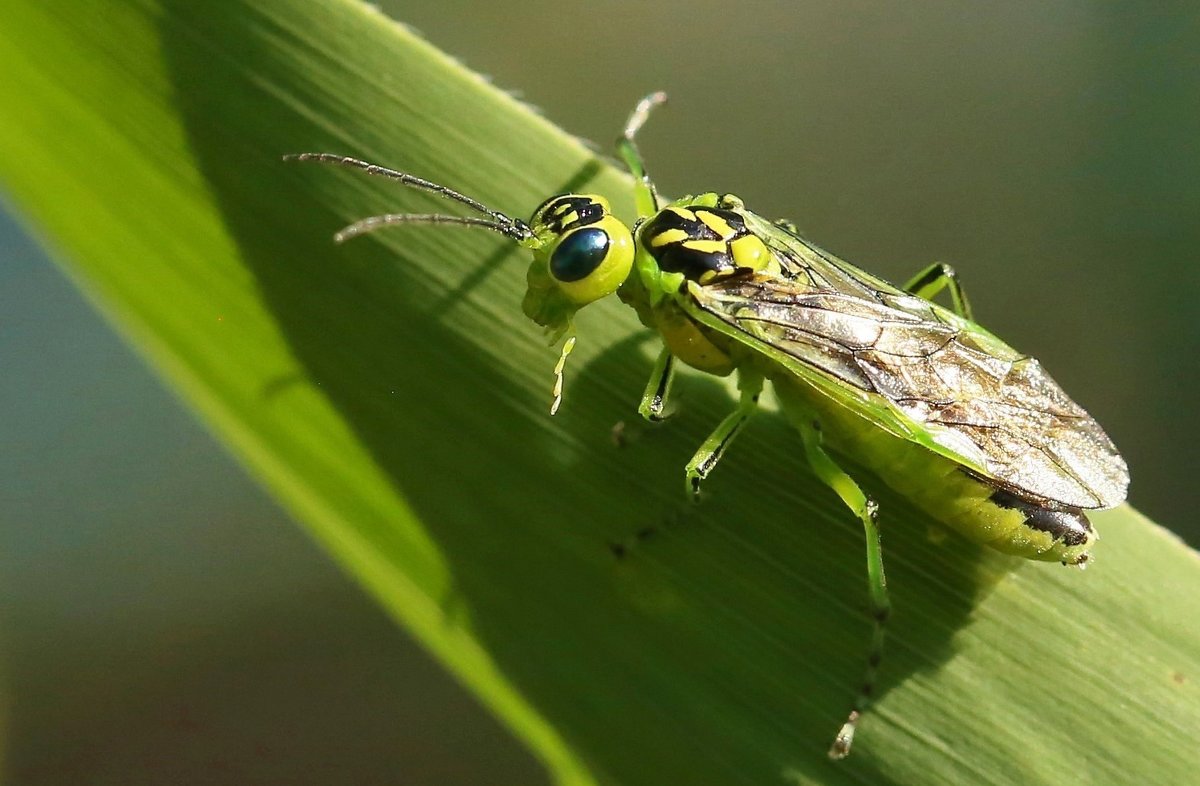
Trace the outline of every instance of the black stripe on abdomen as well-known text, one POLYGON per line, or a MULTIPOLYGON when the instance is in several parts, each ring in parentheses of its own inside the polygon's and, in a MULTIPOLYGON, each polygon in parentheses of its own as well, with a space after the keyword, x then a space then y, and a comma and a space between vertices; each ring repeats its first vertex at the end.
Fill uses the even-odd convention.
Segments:
POLYGON ((1056 541, 1060 541, 1069 546, 1075 546, 1085 544, 1095 531, 1081 509, 1067 506, 1055 507, 1048 507, 1023 499, 1004 489, 997 489, 990 495, 990 500, 1001 507, 1016 510, 1024 515, 1026 525, 1033 529, 1050 534, 1056 541))

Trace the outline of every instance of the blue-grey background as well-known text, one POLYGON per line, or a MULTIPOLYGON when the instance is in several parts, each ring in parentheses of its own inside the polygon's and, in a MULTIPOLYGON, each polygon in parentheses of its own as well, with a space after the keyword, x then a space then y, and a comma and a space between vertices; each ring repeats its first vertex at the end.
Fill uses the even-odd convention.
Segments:
MULTIPOLYGON (((811 239, 888 278, 900 280, 934 259, 956 263, 983 323, 1043 363, 1107 427, 1131 464, 1133 504, 1194 543, 1200 543, 1195 498, 1200 271, 1200 11, 1063 0, 1017 6, 972 3, 522 3, 506 7, 460 1, 382 4, 439 46, 539 106, 554 122, 606 148, 638 96, 663 87, 673 100, 645 129, 643 149, 664 193, 731 189, 761 213, 791 217, 811 239)), ((7 769, 22 783, 279 783, 532 784, 544 780, 534 761, 363 597, 239 470, 7 215, 0 226, 0 584, 7 769)))

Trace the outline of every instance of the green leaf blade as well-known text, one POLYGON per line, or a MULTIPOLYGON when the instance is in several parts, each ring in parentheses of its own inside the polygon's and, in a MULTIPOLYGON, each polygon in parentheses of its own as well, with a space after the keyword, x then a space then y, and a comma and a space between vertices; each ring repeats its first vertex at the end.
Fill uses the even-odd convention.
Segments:
POLYGON ((880 701, 864 723, 854 757, 834 766, 823 755, 856 687, 867 630, 858 526, 808 473, 783 418, 768 413, 753 423, 696 508, 682 499, 682 464, 730 402, 721 384, 689 376, 685 414, 660 430, 629 423, 627 448, 611 445, 612 424, 633 417, 650 350, 630 313, 606 303, 584 314, 561 415, 546 415, 554 357, 518 310, 526 260, 499 237, 442 228, 399 230, 334 247, 329 236, 344 222, 374 212, 430 209, 431 198, 353 173, 280 161, 281 154, 316 149, 355 154, 445 183, 520 216, 551 193, 579 187, 609 194, 628 216, 629 182, 572 139, 401 28, 357 5, 148 2, 126 5, 15 1, 0 37, 0 68, 20 78, 1 88, 0 180, 82 287, 332 554, 530 745, 562 783, 803 782, 940 783, 1123 783, 1135 771, 1143 782, 1184 782, 1196 765, 1200 572, 1195 555, 1127 508, 1098 515, 1098 563, 1085 573, 1010 560, 947 538, 939 541, 906 503, 881 489, 889 576, 897 607, 880 701), (620 563, 605 548, 645 527, 656 533, 620 563))

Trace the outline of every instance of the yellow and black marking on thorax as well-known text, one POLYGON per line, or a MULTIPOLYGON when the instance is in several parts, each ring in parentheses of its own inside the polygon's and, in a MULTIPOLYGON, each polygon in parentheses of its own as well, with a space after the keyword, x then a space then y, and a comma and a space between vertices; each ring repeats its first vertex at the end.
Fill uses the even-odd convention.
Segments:
POLYGON ((762 240, 749 229, 743 216, 735 210, 702 206, 671 205, 663 209, 646 221, 638 230, 639 243, 655 260, 663 273, 681 273, 685 279, 706 285, 731 276, 768 269, 773 263, 773 256, 762 240))

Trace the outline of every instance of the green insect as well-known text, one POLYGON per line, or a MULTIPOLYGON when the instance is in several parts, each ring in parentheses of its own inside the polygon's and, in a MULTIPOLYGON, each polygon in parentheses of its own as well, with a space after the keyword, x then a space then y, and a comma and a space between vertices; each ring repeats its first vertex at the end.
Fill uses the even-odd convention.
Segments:
POLYGON ((966 296, 950 266, 934 263, 900 289, 855 267, 801 238, 787 222, 772 222, 748 210, 736 195, 705 193, 661 205, 633 139, 652 109, 666 99, 660 92, 640 101, 618 142, 618 152, 635 178, 638 219, 631 227, 614 216, 602 195, 557 194, 540 205, 526 224, 448 188, 416 177, 339 155, 311 153, 287 157, 359 168, 461 203, 479 215, 397 214, 366 217, 337 233, 338 242, 394 224, 437 223, 483 227, 503 235, 532 252, 523 313, 565 340, 556 369, 552 414, 561 403, 563 366, 575 342, 573 316, 582 307, 615 293, 664 341, 638 411, 651 421, 664 419, 677 361, 718 377, 736 373, 741 400, 699 448, 685 469, 688 492, 694 495, 751 416, 767 379, 798 433, 810 467, 861 520, 865 530, 869 597, 874 626, 862 686, 828 753, 834 760, 847 756, 860 718, 872 694, 890 610, 875 504, 829 453, 849 455, 934 518, 971 539, 1021 557, 1084 566, 1097 536, 1083 511, 1113 507, 1124 500, 1129 479, 1126 464, 1100 426, 1059 388, 1035 359, 1020 354, 974 322, 966 296), (949 289, 951 309, 931 301, 942 289, 949 289))

